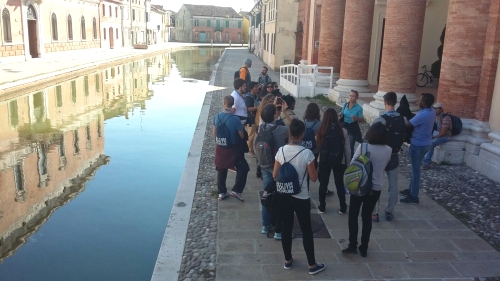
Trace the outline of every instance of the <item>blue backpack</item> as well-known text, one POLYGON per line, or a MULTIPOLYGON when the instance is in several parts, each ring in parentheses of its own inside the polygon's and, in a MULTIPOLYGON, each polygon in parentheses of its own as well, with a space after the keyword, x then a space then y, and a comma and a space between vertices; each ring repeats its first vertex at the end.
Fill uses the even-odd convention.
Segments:
MULTIPOLYGON (((293 157, 288 161, 286 161, 283 150, 285 150, 283 146, 282 150, 284 162, 279 169, 277 178, 276 179, 276 190, 279 194, 288 195, 295 195, 301 192, 301 183, 299 183, 298 174, 294 166, 289 162, 306 149, 303 149, 300 151, 293 157)), ((306 168, 302 182, 303 184, 305 177, 305 173, 308 173, 306 168)))
MULTIPOLYGON (((317 121, 313 123, 311 127, 306 127, 303 139, 302 140, 302 146, 303 146, 308 149, 312 150, 316 148, 316 142, 314 128, 313 130, 314 126, 320 121, 317 121)), ((305 120, 304 123, 306 124, 305 120)))
POLYGON ((221 147, 228 148, 233 146, 234 144, 231 138, 230 132, 228 127, 226 123, 229 119, 236 116, 232 115, 222 122, 219 115, 217 115, 219 122, 221 122, 217 128, 216 129, 216 144, 221 147))

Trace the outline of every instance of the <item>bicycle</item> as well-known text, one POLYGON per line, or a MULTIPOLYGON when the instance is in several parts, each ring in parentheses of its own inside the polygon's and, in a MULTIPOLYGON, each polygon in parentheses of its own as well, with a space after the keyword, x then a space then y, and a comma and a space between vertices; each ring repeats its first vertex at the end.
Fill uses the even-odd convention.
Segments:
POLYGON ((433 80, 432 73, 425 68, 427 67, 425 64, 424 66, 420 67, 424 69, 424 71, 420 73, 418 73, 417 77, 417 81, 416 85, 419 87, 425 87, 429 82, 433 84, 433 80))

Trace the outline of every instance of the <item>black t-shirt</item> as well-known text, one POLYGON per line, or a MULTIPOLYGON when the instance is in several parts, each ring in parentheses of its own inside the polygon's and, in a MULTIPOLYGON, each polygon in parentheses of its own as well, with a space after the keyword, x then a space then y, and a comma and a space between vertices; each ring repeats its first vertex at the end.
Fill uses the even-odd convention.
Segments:
MULTIPOLYGON (((250 107, 255 107, 255 104, 258 97, 257 96, 247 95, 246 95, 244 100, 246 105, 247 109, 250 107)), ((251 125, 256 123, 255 122, 256 111, 253 112, 248 112, 247 120, 247 124, 251 125)))

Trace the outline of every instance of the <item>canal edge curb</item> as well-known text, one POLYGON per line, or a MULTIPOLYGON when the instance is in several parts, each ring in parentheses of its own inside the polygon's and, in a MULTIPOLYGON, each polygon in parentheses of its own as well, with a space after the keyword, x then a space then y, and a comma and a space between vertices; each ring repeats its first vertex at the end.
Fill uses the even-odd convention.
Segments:
MULTIPOLYGON (((166 229, 163 238, 152 276, 151 281, 178 280, 179 276, 179 272, 182 262, 188 230, 198 178, 193 176, 198 174, 208 120, 211 105, 212 95, 207 91, 205 98, 199 117, 182 175, 180 180, 166 229)), ((209 83, 209 85, 214 85, 216 75, 221 61, 226 54, 225 50, 214 67, 209 83)))

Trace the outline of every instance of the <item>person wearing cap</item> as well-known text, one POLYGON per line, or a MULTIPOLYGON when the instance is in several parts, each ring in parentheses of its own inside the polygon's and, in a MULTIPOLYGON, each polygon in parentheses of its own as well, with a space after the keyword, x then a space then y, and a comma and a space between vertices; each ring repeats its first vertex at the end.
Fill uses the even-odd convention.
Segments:
POLYGON ((425 154, 424 159, 424 163, 422 169, 429 169, 430 167, 435 147, 446 143, 450 140, 452 133, 452 121, 450 116, 444 114, 442 103, 436 102, 438 103, 434 103, 433 107, 436 113, 435 130, 433 131, 432 144, 430 150, 425 154))
POLYGON ((250 58, 246 58, 243 63, 243 65, 240 69, 240 78, 244 80, 246 83, 248 88, 250 81, 251 83, 251 77, 249 69, 252 65, 252 61, 250 58))

